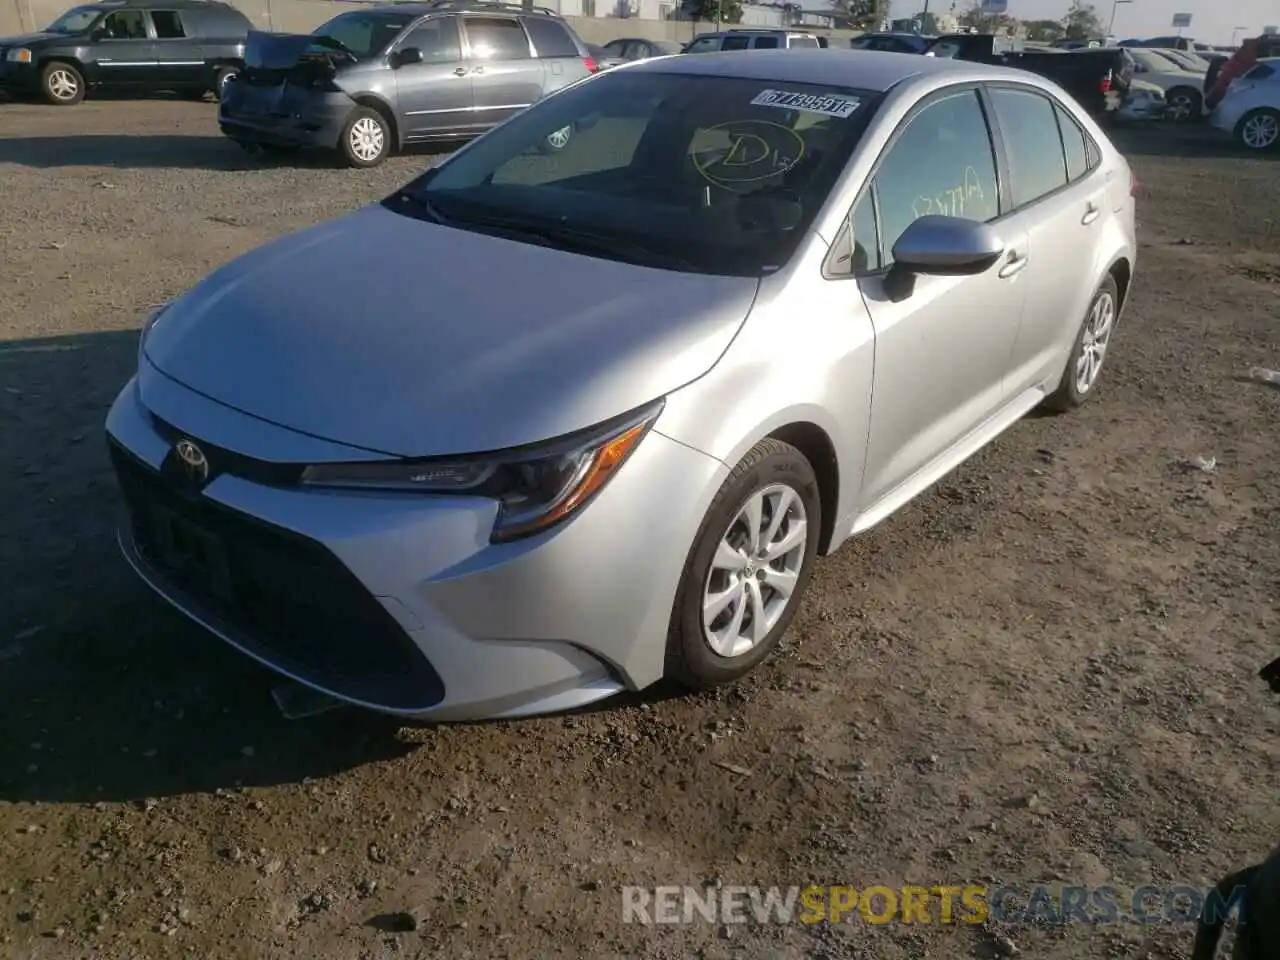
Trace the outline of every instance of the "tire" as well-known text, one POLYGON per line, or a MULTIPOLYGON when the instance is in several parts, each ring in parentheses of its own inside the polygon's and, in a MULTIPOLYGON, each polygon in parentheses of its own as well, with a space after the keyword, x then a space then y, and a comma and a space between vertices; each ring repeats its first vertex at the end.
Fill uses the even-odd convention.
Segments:
POLYGON ((1280 142, 1280 111, 1269 108, 1259 108, 1246 113, 1236 126, 1235 135, 1237 142, 1246 149, 1256 152, 1263 152, 1276 149, 1280 142))
MULTIPOLYGON (((666 675, 691 689, 707 689, 739 680, 770 655, 793 619, 812 572, 821 526, 821 502, 816 476, 810 463, 795 447, 769 437, 751 449, 720 487, 699 529, 684 566, 671 617, 666 650, 666 675), (760 503, 765 533, 776 508, 785 503, 785 518, 771 542, 778 544, 800 532, 801 542, 766 566, 740 553, 745 568, 733 573, 715 563, 723 540, 741 546, 746 540, 745 510, 751 502, 760 503), (704 617, 704 603, 710 592, 731 596, 711 620, 711 629, 724 632, 725 638, 715 649, 704 617), (748 617, 763 610, 772 624, 763 636, 748 636, 748 617), (777 584, 791 583, 791 592, 784 597, 765 579, 771 567, 777 584), (768 610, 777 599, 782 605, 768 610)), ((725 551, 732 556, 735 550, 726 544, 725 551)))
POLYGON ((1043 406, 1050 411, 1064 413, 1082 406, 1096 391, 1098 379, 1113 336, 1119 309, 1119 294, 1115 278, 1108 275, 1096 291, 1078 331, 1058 388, 1044 402, 1043 406), (1091 375, 1084 377, 1084 357, 1091 348, 1095 359, 1091 375), (1101 352, 1097 351, 1098 339, 1095 332, 1105 319, 1106 330, 1101 340, 1101 352))
POLYGON ((238 67, 222 67, 215 71, 213 92, 216 100, 221 101, 224 87, 228 80, 238 75, 239 71, 238 67))
POLYGON ((1200 121, 1203 116, 1203 94, 1190 87, 1176 87, 1166 93, 1166 100, 1169 118, 1177 122, 1188 123, 1200 121))
POLYGON ((569 145, 575 132, 575 127, 571 124, 556 131, 539 141, 537 145, 539 152, 546 154, 555 154, 561 152, 569 145))
POLYGON ((391 125, 381 113, 369 107, 357 107, 351 114, 343 129, 337 149, 348 166, 359 168, 372 168, 382 163, 391 152, 391 125))
POLYGON ((86 90, 84 78, 77 68, 71 64, 61 61, 54 61, 47 64, 41 71, 41 93, 46 103, 57 106, 69 106, 78 104, 84 99, 86 90))

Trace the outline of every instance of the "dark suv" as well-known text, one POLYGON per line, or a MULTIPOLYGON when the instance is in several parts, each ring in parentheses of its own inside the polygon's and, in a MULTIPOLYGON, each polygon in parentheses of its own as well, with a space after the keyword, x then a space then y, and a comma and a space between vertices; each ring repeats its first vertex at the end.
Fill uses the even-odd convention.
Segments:
POLYGON ((104 0, 71 8, 38 34, 0 39, 0 87, 15 94, 38 95, 52 105, 77 105, 92 86, 144 93, 172 91, 196 97, 220 91, 225 82, 242 65, 245 40, 253 25, 239 10, 217 0, 104 0))
MULTIPOLYGON (((517 4, 437 0, 433 2, 371 6, 342 13, 308 35, 251 33, 246 49, 246 68, 224 91, 218 119, 223 133, 252 151, 317 147, 337 150, 350 166, 371 167, 381 163, 394 149, 406 143, 474 137, 549 94, 599 71, 586 45, 558 14, 540 7, 529 13, 517 4)), ((568 127, 551 133, 543 147, 550 153, 564 148, 575 131, 568 127)))

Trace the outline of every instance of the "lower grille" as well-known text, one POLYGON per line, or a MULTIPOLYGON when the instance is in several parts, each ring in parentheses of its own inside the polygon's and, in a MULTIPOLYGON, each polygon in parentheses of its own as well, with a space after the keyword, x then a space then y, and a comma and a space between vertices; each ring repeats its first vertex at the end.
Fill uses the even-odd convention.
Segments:
POLYGON ((395 709, 425 709, 443 699, 443 686, 438 675, 383 605, 321 544, 187 492, 113 442, 109 443, 112 460, 128 505, 135 547, 160 580, 241 634, 264 660, 336 693, 395 709))

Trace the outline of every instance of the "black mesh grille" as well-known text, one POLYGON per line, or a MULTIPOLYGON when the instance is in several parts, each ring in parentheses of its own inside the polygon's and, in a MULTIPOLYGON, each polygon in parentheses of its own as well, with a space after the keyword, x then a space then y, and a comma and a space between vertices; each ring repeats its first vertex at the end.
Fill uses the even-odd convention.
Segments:
POLYGON ((443 699, 443 687, 437 674, 382 604, 321 544, 214 503, 195 491, 142 463, 114 442, 109 443, 112 460, 127 502, 136 550, 166 584, 245 636, 269 662, 338 693, 393 708, 423 709, 443 699))

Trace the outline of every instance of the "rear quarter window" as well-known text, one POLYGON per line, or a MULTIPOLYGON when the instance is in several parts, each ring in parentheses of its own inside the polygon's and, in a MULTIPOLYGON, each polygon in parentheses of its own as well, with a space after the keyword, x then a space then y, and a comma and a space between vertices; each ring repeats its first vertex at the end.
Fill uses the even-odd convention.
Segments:
POLYGON ((791 48, 819 48, 819 43, 815 38, 809 37, 792 37, 789 44, 791 48))
MULTIPOLYGON (((525 18, 524 24, 532 41, 537 56, 543 58, 566 57, 577 57, 581 56, 576 44, 564 25, 552 20, 537 18, 525 18)), ((611 53, 612 57, 619 54, 611 53)))

